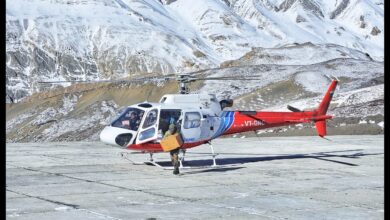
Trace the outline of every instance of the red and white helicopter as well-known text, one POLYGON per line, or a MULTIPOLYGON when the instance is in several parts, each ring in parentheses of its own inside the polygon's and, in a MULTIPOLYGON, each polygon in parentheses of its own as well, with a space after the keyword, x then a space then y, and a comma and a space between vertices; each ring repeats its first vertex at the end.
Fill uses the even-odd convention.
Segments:
MULTIPOLYGON (((314 110, 310 111, 302 111, 296 108, 288 106, 289 112, 245 111, 228 111, 224 109, 233 105, 233 100, 229 99, 217 100, 216 95, 212 94, 189 94, 188 83, 200 80, 262 80, 258 78, 216 77, 201 78, 188 74, 174 76, 179 83, 179 94, 167 94, 162 96, 158 103, 147 102, 136 104, 129 106, 114 120, 109 125, 104 128, 100 134, 100 140, 105 143, 126 149, 146 153, 150 153, 150 161, 144 163, 160 166, 153 159, 153 153, 163 152, 160 142, 164 133, 168 130, 169 124, 180 122, 183 144, 181 148, 183 155, 180 159, 180 166, 183 168, 182 163, 186 149, 192 148, 206 143, 210 144, 212 153, 213 165, 216 165, 214 150, 211 144, 212 140, 222 136, 238 133, 252 131, 274 127, 284 126, 302 123, 315 123, 318 135, 323 138, 326 134, 326 120, 333 117, 326 114, 338 82, 337 78, 333 77, 329 87, 318 107, 314 110), (137 123, 133 124, 129 123, 129 117, 134 117, 137 123)), ((142 81, 146 78, 126 80, 117 80, 117 82, 125 81, 142 81)), ((41 82, 44 83, 61 83, 70 81, 56 81, 58 82, 41 82)), ((172 79, 173 77, 166 76, 162 79, 172 79)), ((94 81, 97 82, 115 82, 107 80, 105 81, 94 81)), ((72 81, 70 82, 87 82, 85 81, 72 81)))
MULTIPOLYGON (((218 100, 214 94, 189 94, 187 84, 197 80, 230 80, 230 77, 200 78, 193 77, 189 75, 179 75, 177 78, 180 84, 180 94, 171 94, 163 95, 158 103, 145 102, 128 106, 110 125, 105 127, 100 135, 100 140, 105 143, 120 146, 127 149, 151 154, 149 163, 159 166, 153 160, 153 153, 164 151, 160 144, 163 135, 168 129, 168 124, 180 121, 181 133, 184 142, 181 148, 183 152, 183 159, 186 149, 191 148, 208 143, 211 147, 213 159, 213 165, 216 165, 214 150, 211 144, 211 140, 226 135, 275 127, 304 123, 310 123, 314 122, 319 136, 323 138, 326 134, 326 120, 333 117, 326 114, 331 100, 337 85, 339 79, 333 78, 329 87, 319 106, 314 111, 302 111, 296 108, 289 106, 287 108, 293 112, 237 111, 226 111, 225 108, 233 106, 233 100, 229 99, 222 100, 218 100), (139 116, 139 125, 131 128, 128 123, 121 123, 128 116, 135 113, 139 116)), ((256 80, 253 78, 241 79, 239 80, 256 80)))

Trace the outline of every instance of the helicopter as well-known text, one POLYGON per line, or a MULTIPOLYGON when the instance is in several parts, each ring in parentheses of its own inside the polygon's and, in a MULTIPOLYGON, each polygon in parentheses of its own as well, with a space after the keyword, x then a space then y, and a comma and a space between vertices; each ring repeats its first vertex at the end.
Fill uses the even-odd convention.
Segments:
MULTIPOLYGON (((202 93, 198 94, 189 93, 189 83, 204 80, 259 80, 258 78, 246 77, 199 77, 189 74, 181 74, 173 76, 163 76, 163 81, 175 78, 179 85, 179 94, 164 94, 158 102, 147 102, 139 103, 128 106, 107 126, 100 132, 100 141, 107 144, 142 153, 150 153, 150 160, 143 163, 162 167, 152 159, 154 153, 164 152, 161 141, 170 124, 178 124, 183 143, 180 149, 184 154, 180 159, 180 167, 183 167, 182 163, 186 150, 205 144, 210 144, 213 166, 217 166, 214 151, 211 141, 222 136, 245 132, 304 123, 314 123, 319 136, 324 138, 327 133, 325 121, 334 117, 326 114, 339 80, 335 77, 328 77, 331 82, 322 100, 316 109, 309 111, 304 111, 289 105, 287 107, 291 112, 252 111, 244 110, 229 111, 225 109, 233 106, 233 99, 218 100, 215 94, 202 93), (129 122, 129 117, 134 122, 129 122)), ((126 81, 144 81, 143 77, 126 81)), ((70 81, 58 81, 56 82, 41 82, 44 83, 58 83, 70 81)), ((110 80, 103 81, 98 82, 113 82, 110 80)), ((158 77, 154 79, 160 80, 158 77)))

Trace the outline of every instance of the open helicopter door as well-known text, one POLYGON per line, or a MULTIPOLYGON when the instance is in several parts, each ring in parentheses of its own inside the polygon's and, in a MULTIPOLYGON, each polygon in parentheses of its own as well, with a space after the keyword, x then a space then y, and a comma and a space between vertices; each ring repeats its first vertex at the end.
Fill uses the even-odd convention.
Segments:
POLYGON ((198 111, 183 111, 183 120, 181 128, 181 132, 183 139, 185 143, 190 143, 199 141, 201 133, 201 119, 202 117, 200 112, 198 111))
POLYGON ((142 122, 140 126, 139 132, 136 140, 136 144, 140 144, 148 142, 157 139, 157 134, 159 111, 157 108, 152 109, 146 113, 146 116, 142 122))

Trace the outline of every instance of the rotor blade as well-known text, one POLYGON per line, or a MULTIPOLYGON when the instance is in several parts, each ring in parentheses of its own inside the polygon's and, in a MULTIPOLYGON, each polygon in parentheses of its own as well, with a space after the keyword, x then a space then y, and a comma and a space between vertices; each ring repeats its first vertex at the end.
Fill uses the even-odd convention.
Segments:
POLYGON ((209 77, 207 78, 195 78, 195 80, 262 80, 262 78, 250 78, 234 77, 209 77))
POLYGON ((175 78, 170 75, 166 75, 168 76, 156 76, 144 77, 129 79, 125 79, 107 80, 72 80, 54 81, 38 81, 38 83, 48 84, 65 83, 102 83, 106 82, 110 83, 127 82, 143 82, 146 80, 152 80, 150 81, 159 80, 164 80, 173 79, 175 78))
POLYGON ((212 68, 199 70, 185 73, 182 74, 185 75, 191 75, 204 72, 212 70, 218 70, 222 68, 216 67, 216 68, 212 68))
POLYGON ((38 81, 38 83, 49 84, 64 83, 91 83, 106 82, 113 82, 109 80, 94 81, 90 81, 76 80, 67 80, 65 81, 38 81))
POLYGON ((95 83, 112 82, 110 83, 119 82, 125 82, 142 81, 146 79, 131 79, 125 80, 127 79, 123 79, 121 80, 94 80, 96 81, 91 80, 87 81, 88 80, 73 80, 55 81, 38 81, 38 83, 95 83))

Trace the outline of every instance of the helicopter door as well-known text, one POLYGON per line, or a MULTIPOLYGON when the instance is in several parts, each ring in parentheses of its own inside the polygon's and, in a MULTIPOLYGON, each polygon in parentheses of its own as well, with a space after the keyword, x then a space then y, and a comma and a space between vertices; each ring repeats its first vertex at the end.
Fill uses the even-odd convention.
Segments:
POLYGON ((158 117, 158 109, 151 109, 147 114, 145 118, 139 131, 139 133, 137 137, 136 144, 140 144, 148 142, 157 139, 158 117))
POLYGON ((190 143, 199 141, 201 133, 201 116, 200 112, 196 111, 187 111, 183 113, 184 117, 184 118, 181 129, 181 133, 185 143, 190 143))

